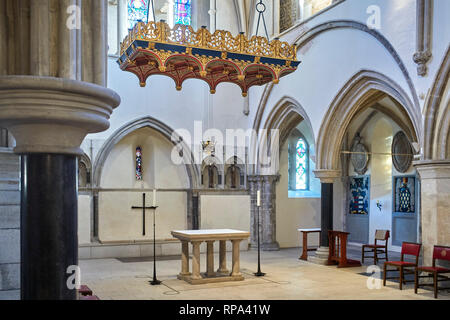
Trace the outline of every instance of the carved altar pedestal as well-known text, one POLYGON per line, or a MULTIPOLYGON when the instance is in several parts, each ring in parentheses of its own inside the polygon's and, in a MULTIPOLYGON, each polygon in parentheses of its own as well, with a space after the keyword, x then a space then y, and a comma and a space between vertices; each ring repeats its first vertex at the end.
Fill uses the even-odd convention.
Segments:
POLYGON ((250 236, 249 232, 227 229, 211 229, 207 230, 194 230, 172 231, 172 236, 180 240, 182 244, 182 269, 177 279, 184 280, 191 284, 198 284, 231 281, 241 281, 245 279, 240 272, 240 242, 246 239, 250 236), (200 246, 202 242, 207 242, 207 252, 206 256, 207 268, 206 272, 200 274, 200 246), (231 272, 227 269, 226 254, 226 241, 232 241, 232 268, 231 272), (214 267, 214 241, 220 241, 219 254, 219 268, 215 272, 214 267), (192 243, 192 272, 189 271, 189 243, 192 243))

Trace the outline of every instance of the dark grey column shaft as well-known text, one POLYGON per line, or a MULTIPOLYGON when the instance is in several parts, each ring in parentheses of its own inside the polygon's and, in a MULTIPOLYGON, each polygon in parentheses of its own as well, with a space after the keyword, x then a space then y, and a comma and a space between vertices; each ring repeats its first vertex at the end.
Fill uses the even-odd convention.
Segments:
POLYGON ((69 276, 74 275, 65 273, 70 265, 78 265, 77 204, 77 164, 75 155, 47 154, 28 154, 22 156, 21 197, 21 297, 25 300, 50 300, 76 299, 76 290, 68 288, 66 283, 69 276))
POLYGON ((333 230, 333 183, 321 183, 321 228, 322 232, 321 233, 320 246, 327 247, 329 246, 328 234, 328 230, 333 230))

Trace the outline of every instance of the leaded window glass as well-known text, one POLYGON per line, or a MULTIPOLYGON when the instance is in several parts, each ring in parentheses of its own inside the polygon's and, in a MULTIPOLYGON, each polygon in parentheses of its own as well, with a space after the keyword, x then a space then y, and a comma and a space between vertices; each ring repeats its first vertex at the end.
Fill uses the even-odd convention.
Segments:
POLYGON ((142 180, 143 178, 142 159, 142 151, 141 147, 137 147, 136 150, 136 180, 142 180))
POLYGON ((149 2, 151 0, 128 0, 127 8, 128 10, 128 28, 131 29, 134 27, 137 22, 141 21, 146 23, 148 18, 149 2))
POLYGON ((295 185, 297 190, 304 190, 308 189, 308 146, 306 142, 303 138, 299 138, 296 145, 296 152, 295 159, 296 169, 295 173, 296 183, 295 185))
POLYGON ((191 0, 175 0, 174 3, 174 24, 192 25, 191 24, 191 0))

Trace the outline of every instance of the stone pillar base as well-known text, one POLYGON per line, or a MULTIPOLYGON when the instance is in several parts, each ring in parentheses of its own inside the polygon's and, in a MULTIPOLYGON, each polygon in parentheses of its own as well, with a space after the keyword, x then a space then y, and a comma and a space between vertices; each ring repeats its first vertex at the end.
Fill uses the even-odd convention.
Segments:
POLYGON ((310 262, 317 264, 323 265, 327 265, 328 263, 329 251, 329 247, 324 247, 320 246, 316 251, 314 256, 309 256, 307 261, 310 262))
POLYGON ((264 251, 278 251, 280 248, 278 242, 272 242, 274 243, 261 244, 261 250, 264 251))

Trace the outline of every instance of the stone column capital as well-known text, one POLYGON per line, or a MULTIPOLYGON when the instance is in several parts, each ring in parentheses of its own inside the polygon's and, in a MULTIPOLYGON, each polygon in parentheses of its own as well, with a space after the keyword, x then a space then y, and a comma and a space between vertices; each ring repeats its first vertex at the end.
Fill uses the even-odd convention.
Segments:
POLYGON ((259 175, 247 175, 247 178, 250 183, 255 182, 261 181, 261 176, 259 175))
POLYGON ((249 175, 248 178, 249 182, 269 182, 269 183, 278 181, 280 177, 280 175, 249 175))
POLYGON ((318 170, 314 170, 313 172, 316 178, 320 179, 321 183, 334 183, 336 179, 340 178, 341 176, 341 171, 339 170, 332 170, 324 169, 320 169, 318 170))
POLYGON ((83 154, 79 146, 87 134, 103 131, 109 128, 109 119, 113 109, 119 105, 121 99, 114 91, 98 85, 79 81, 62 78, 29 76, 0 76, 0 126, 5 127, 12 133, 16 140, 17 145, 14 151, 18 153, 47 153, 70 154, 83 154))
POLYGON ((421 179, 450 179, 450 159, 445 160, 427 160, 417 161, 413 162, 414 167, 415 167, 419 174, 421 179))

